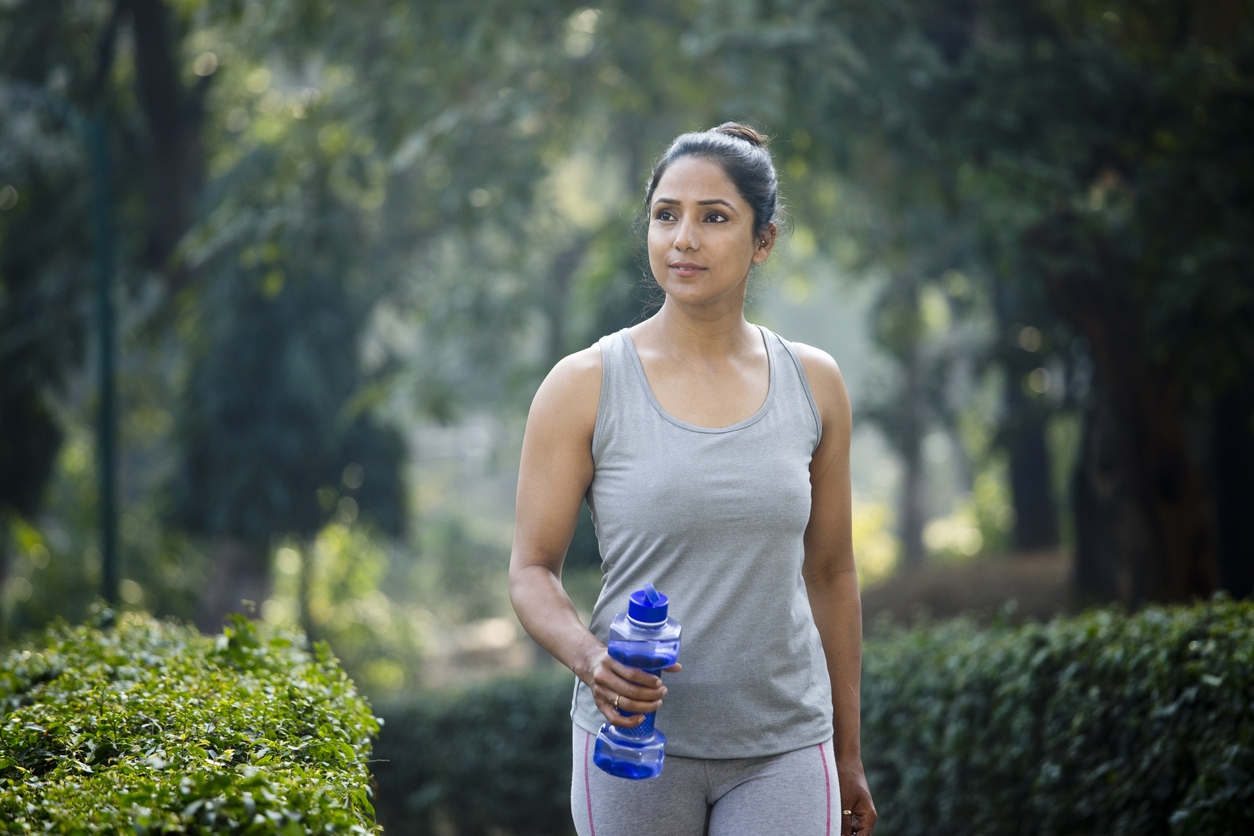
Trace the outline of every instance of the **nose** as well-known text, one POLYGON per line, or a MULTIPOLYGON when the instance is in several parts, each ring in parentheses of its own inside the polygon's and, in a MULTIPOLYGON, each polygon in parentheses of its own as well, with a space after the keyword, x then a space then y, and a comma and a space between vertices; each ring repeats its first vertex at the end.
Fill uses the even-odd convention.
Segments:
POLYGON ((697 222, 689 215, 685 215, 678 223, 675 234, 674 245, 677 250, 699 250, 699 232, 697 222))

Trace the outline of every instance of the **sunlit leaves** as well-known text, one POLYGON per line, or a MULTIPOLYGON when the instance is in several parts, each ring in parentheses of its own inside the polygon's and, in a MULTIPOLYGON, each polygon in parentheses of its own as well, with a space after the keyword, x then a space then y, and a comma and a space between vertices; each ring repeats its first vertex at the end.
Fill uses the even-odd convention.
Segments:
POLYGON ((41 643, 8 653, 0 667, 0 819, 15 833, 29 828, 59 832, 223 832, 256 833, 375 832, 366 765, 379 724, 324 647, 313 656, 298 648, 300 637, 260 631, 241 617, 216 640, 183 628, 127 614, 114 629, 51 627, 41 643))

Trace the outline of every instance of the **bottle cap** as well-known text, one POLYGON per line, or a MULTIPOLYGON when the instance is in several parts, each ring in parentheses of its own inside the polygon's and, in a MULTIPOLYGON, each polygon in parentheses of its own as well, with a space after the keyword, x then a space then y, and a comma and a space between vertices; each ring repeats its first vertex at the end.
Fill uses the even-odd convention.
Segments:
POLYGON ((631 594, 629 599, 628 614, 629 619, 637 623, 651 625, 661 624, 667 620, 668 608, 668 597, 657 591, 651 582, 643 588, 631 594))

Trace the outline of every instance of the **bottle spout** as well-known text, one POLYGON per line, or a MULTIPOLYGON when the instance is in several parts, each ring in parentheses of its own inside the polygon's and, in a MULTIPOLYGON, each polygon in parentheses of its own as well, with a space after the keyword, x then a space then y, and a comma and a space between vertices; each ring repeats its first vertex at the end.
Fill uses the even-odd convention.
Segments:
POLYGON ((650 581, 642 588, 632 593, 629 597, 628 615, 634 621, 641 624, 660 624, 667 621, 668 605, 668 600, 667 596, 657 591, 650 581))

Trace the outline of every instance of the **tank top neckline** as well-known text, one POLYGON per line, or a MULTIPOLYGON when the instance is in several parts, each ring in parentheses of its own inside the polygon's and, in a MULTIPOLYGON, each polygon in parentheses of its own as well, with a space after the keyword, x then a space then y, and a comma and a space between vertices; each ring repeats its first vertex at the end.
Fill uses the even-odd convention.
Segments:
POLYGON ((766 415, 772 404, 776 390, 777 366, 767 330, 759 325, 753 325, 761 334, 768 361, 768 392, 763 402, 756 412, 741 421, 725 427, 703 427, 680 420, 666 411, 657 399, 648 381, 633 340, 627 328, 621 330, 625 343, 639 382, 647 398, 657 413, 668 422, 680 428, 695 432, 711 434, 727 433, 746 428, 756 423, 766 415))

